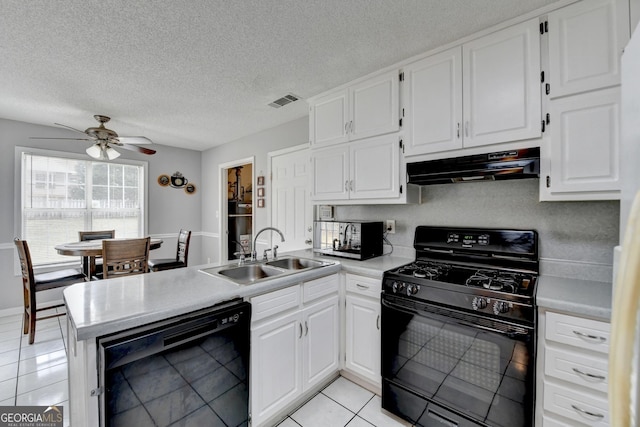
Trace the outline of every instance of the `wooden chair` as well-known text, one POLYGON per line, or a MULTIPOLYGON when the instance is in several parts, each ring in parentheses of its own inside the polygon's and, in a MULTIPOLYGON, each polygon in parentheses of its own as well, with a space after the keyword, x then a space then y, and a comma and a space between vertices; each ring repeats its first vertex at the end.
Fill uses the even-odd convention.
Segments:
POLYGON ((150 237, 145 238, 114 240, 103 240, 102 245, 103 269, 103 274, 96 277, 106 279, 111 278, 145 273, 149 272, 148 261, 150 246, 150 237))
POLYGON ((159 271, 187 267, 189 246, 190 243, 191 231, 187 231, 181 229, 179 233, 177 244, 176 258, 154 259, 149 260, 149 267, 151 271, 159 271))
POLYGON ((52 304, 38 308, 36 302, 36 292, 67 286, 75 283, 84 282, 85 276, 82 271, 78 269, 67 269, 34 275, 32 262, 28 245, 26 241, 15 237, 14 241, 17 248, 22 274, 24 302, 23 334, 29 334, 29 344, 33 344, 35 339, 36 321, 65 315, 67 313, 58 313, 41 317, 36 316, 37 312, 56 308, 64 306, 64 304, 52 304))
MULTIPOLYGON (((79 231, 79 241, 97 240, 106 239, 111 239, 115 238, 115 230, 105 230, 101 231, 79 231)), ((102 261, 101 257, 82 257, 82 267, 83 271, 88 278, 91 271, 98 273, 102 273, 102 261)))

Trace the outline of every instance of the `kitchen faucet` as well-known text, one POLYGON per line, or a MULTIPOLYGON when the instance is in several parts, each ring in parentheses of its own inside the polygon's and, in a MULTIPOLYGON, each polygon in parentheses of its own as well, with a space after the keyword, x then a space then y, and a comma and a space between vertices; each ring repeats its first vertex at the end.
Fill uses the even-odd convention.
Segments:
MULTIPOLYGON (((281 240, 283 243, 285 240, 284 234, 281 231, 276 228, 272 227, 265 227, 256 233, 253 244, 251 258, 252 261, 256 261, 257 257, 256 245, 257 241, 258 238, 261 233, 265 231, 270 230, 274 231, 280 234, 281 240)), ((266 259, 266 252, 265 250, 264 258, 266 259)))
POLYGON ((234 240, 231 241, 241 248, 242 252, 234 252, 234 255, 240 255, 239 265, 245 264, 244 263, 246 258, 246 254, 244 246, 240 243, 234 240))

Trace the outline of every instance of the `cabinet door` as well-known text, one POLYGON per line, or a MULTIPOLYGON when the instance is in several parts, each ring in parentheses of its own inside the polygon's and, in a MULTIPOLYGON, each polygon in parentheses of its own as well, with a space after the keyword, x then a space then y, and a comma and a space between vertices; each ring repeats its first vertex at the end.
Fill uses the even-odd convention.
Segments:
POLYGON ((303 331, 300 319, 300 312, 295 312, 253 329, 251 335, 251 372, 250 379, 251 401, 251 409, 253 424, 258 425, 264 420, 274 415, 300 395, 302 391, 301 364, 301 343, 303 331))
POLYGON ((339 200, 348 199, 349 195, 349 146, 337 146, 319 150, 314 150, 311 155, 313 171, 313 185, 312 200, 339 200))
POLYGON ((309 128, 311 144, 315 146, 324 146, 348 141, 349 110, 348 105, 348 90, 342 90, 324 96, 316 100, 310 107, 310 126, 309 128))
POLYGON ((550 126, 551 146, 549 190, 552 194, 590 192, 604 194, 608 191, 610 199, 619 199, 620 181, 620 147, 619 136, 620 92, 618 87, 554 100, 550 104, 551 122, 550 126))
POLYGON ((396 198, 400 195, 399 186, 400 175, 399 170, 399 154, 400 150, 398 136, 394 134, 372 138, 350 144, 350 179, 349 186, 351 199, 371 199, 396 198))
POLYGON ((399 131, 399 75, 396 70, 367 80, 356 85, 350 89, 350 103, 351 109, 350 140, 359 139, 399 131))
POLYGON ((539 19, 533 19, 524 23, 496 32, 463 45, 464 147, 472 147, 531 138, 541 137, 540 55, 539 19))
POLYGON ((552 98, 620 84, 620 58, 624 47, 629 38, 628 17, 628 2, 621 0, 583 0, 548 14, 549 32, 550 94, 552 98))
POLYGON ((303 359, 303 390, 307 390, 325 379, 330 375, 338 371, 339 365, 339 340, 340 336, 339 327, 339 315, 338 296, 336 295, 328 299, 309 307, 303 311, 304 330, 303 359))
POLYGON ((380 362, 381 346, 380 323, 380 302, 376 300, 347 294, 346 299, 346 368, 360 375, 376 384, 381 384, 381 371, 380 362))
POLYGON ((403 127, 406 131, 405 148, 406 155, 423 154, 462 148, 462 136, 461 132, 462 118, 462 48, 459 46, 409 65, 403 69, 405 79, 403 87, 405 114, 403 127))

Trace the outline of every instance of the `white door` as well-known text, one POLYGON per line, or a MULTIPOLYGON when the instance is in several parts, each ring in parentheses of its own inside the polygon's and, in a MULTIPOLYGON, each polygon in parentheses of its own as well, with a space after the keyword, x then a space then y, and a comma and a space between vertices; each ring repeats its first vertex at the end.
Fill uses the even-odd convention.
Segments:
POLYGON ((350 90, 351 121, 349 125, 351 140, 366 138, 372 136, 399 131, 399 74, 396 70, 372 78, 353 86, 350 90))
POLYGON ((550 193, 593 192, 616 192, 610 198, 619 198, 620 182, 620 138, 619 133, 620 111, 620 89, 617 87, 558 99, 551 101, 550 110, 552 121, 550 126, 551 136, 551 164, 550 193))
POLYGON ((313 151, 311 156, 313 173, 312 188, 312 194, 311 196, 313 200, 343 200, 349 198, 349 146, 347 144, 313 151))
POLYGON ((464 147, 472 147, 531 138, 541 137, 540 52, 539 20, 536 18, 477 39, 463 45, 464 147))
POLYGON ((396 133, 367 139, 363 141, 351 143, 349 156, 350 162, 350 174, 349 187, 351 199, 372 199, 397 198, 400 194, 399 187, 400 183, 399 162, 400 149, 399 139, 396 133))
POLYGON ((302 393, 301 362, 300 348, 301 350, 302 329, 300 319, 300 312, 295 312, 251 330, 251 372, 250 379, 251 401, 251 410, 253 425, 258 425, 264 420, 274 415, 302 393))
POLYGON ((411 155, 422 154, 462 148, 462 48, 459 46, 429 57, 405 67, 403 71, 405 76, 403 90, 406 109, 403 127, 407 132, 407 137, 405 141, 405 155, 411 155))
POLYGON ((583 0, 548 14, 549 34, 550 80, 550 94, 552 98, 620 84, 620 56, 629 37, 629 28, 627 16, 628 2, 623 0, 583 0))
POLYGON ((377 384, 381 384, 381 369, 380 352, 381 348, 380 321, 380 301, 347 294, 346 299, 346 362, 345 367, 377 384))
POLYGON ((311 175, 310 151, 306 145, 293 151, 287 150, 279 154, 270 154, 271 166, 271 225, 282 231, 285 236, 285 241, 277 244, 281 252, 308 248, 312 237, 312 228, 313 214, 310 200, 309 187, 311 175))
POLYGON ((309 307, 303 311, 304 333, 303 352, 303 391, 311 388, 333 372, 337 372, 339 367, 339 347, 340 331, 338 297, 337 295, 329 299, 309 307))
POLYGON ((310 141, 312 145, 319 147, 348 141, 349 118, 348 95, 347 89, 334 92, 317 99, 310 107, 310 141))

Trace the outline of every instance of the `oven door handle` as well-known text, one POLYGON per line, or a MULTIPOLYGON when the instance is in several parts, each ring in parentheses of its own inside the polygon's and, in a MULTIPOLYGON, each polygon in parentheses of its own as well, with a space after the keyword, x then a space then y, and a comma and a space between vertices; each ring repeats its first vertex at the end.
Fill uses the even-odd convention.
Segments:
POLYGON ((420 302, 415 305, 425 307, 431 307, 435 310, 446 310, 448 314, 441 314, 419 309, 413 309, 396 304, 387 300, 383 296, 380 303, 387 308, 408 314, 412 314, 424 317, 445 317, 449 319, 454 319, 460 324, 471 327, 475 329, 480 329, 506 336, 510 338, 519 337, 525 337, 533 333, 533 328, 525 325, 517 325, 501 320, 490 318, 486 319, 498 324, 505 325, 505 330, 500 329, 476 323, 470 320, 474 318, 481 319, 485 318, 477 316, 448 307, 445 309, 431 304, 420 302))

